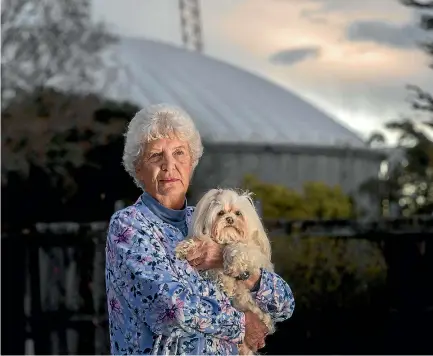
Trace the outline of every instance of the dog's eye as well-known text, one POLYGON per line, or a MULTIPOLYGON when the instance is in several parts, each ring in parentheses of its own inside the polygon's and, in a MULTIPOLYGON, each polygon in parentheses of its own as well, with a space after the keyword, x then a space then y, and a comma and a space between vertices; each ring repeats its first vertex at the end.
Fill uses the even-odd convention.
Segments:
POLYGON ((237 211, 236 210, 235 215, 240 216, 243 214, 239 211, 237 211))
POLYGON ((224 215, 225 212, 222 210, 218 212, 219 217, 220 216, 224 215))

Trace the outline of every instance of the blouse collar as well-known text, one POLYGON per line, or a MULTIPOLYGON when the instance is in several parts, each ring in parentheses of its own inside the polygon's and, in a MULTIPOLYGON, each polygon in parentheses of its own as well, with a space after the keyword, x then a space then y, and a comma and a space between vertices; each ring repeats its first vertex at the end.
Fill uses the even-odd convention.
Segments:
POLYGON ((179 210, 170 209, 164 206, 147 192, 143 192, 141 196, 141 201, 150 211, 164 222, 178 228, 186 237, 187 231, 186 215, 187 209, 187 202, 186 197, 182 208, 179 210))

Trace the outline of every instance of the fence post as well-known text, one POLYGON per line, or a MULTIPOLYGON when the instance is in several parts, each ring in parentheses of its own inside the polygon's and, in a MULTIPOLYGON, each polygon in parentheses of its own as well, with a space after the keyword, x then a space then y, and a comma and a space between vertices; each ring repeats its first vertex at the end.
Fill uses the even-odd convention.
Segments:
POLYGON ((1 249, 1 273, 2 285, 4 292, 1 299, 2 316, 1 325, 1 354, 17 355, 21 355, 25 354, 26 327, 26 318, 24 310, 25 281, 26 277, 26 252, 22 236, 13 235, 2 238, 1 249))
POLYGON ((51 344, 49 334, 49 329, 46 322, 43 317, 42 310, 40 282, 40 267, 38 238, 33 235, 33 239, 28 239, 29 259, 30 292, 31 302, 31 307, 30 324, 32 336, 34 343, 34 351, 36 355, 50 354, 51 344))

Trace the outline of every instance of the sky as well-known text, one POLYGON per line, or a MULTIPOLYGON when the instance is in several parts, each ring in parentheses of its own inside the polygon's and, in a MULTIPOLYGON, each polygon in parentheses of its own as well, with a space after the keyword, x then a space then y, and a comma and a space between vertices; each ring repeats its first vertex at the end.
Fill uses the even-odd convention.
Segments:
MULTIPOLYGON (((413 115, 407 100, 409 93, 406 89, 406 84, 414 84, 433 92, 433 70, 429 68, 429 59, 416 44, 427 36, 418 26, 419 13, 400 4, 397 0, 202 0, 200 4, 205 55, 219 59, 263 77, 297 94, 346 126, 367 138, 372 131, 382 129, 385 122, 413 115)), ((106 22, 110 30, 119 35, 147 38, 181 47, 180 17, 177 0, 93 0, 93 15, 95 20, 106 22)), ((392 135, 387 135, 391 141, 396 138, 392 135)))

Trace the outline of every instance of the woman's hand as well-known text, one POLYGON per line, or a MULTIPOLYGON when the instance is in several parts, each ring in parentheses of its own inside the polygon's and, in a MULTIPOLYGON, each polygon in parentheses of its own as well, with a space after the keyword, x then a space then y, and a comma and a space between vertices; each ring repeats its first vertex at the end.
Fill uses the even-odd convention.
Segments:
POLYGON ((205 240, 195 239, 196 247, 185 257, 190 264, 192 266, 199 270, 206 270, 216 268, 222 268, 223 264, 223 246, 211 240, 205 240))
POLYGON ((245 312, 245 335, 244 342, 254 353, 259 349, 263 348, 265 345, 265 339, 268 333, 268 330, 264 323, 259 319, 257 315, 249 311, 245 312))

